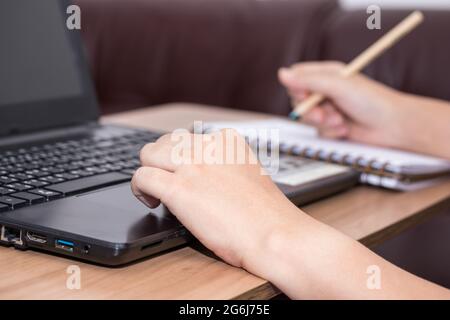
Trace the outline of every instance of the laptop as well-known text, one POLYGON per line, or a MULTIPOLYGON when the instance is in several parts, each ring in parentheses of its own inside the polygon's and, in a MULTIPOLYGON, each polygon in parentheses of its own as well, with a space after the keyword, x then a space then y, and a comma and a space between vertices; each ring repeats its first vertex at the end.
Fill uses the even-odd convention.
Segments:
MULTIPOLYGON (((163 205, 155 209, 148 209, 131 194, 130 181, 134 172, 139 166, 139 151, 143 145, 156 140, 160 133, 116 126, 105 126, 98 123, 99 111, 80 39, 79 31, 66 28, 68 1, 55 0, 41 1, 14 1, 1 1, 0 8, 0 40, 2 44, 0 57, 0 244, 20 249, 32 249, 108 266, 118 266, 186 244, 193 237, 163 205)), ((314 200, 354 185, 358 179, 350 169, 339 173, 297 185, 281 184, 281 188, 296 204, 314 200)), ((308 160, 285 159, 284 176, 290 171, 296 174, 312 162, 308 160)))

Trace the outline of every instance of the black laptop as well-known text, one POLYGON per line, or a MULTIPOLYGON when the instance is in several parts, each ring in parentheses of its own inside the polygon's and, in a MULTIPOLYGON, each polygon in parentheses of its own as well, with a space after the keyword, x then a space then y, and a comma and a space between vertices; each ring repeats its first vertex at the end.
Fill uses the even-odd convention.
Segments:
MULTIPOLYGON (((0 2, 0 176, 0 244, 21 249, 31 248, 110 266, 121 265, 186 243, 191 237, 184 227, 162 206, 154 210, 148 209, 132 195, 129 183, 134 172, 139 166, 139 150, 145 144, 158 138, 160 134, 129 128, 99 125, 99 112, 80 40, 79 30, 68 30, 66 23, 68 2, 59 0, 33 1, 10 0, 0 2)), ((354 173, 349 170, 338 175, 303 184, 300 188, 287 185, 280 186, 296 203, 310 201, 348 187, 358 181, 354 173)), ((291 170, 297 170, 302 163, 289 160, 291 170)))

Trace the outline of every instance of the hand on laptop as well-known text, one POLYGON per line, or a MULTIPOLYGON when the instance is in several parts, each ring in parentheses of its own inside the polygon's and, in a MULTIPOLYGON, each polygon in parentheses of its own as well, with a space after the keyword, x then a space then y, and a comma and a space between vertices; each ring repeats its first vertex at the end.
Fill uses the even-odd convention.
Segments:
POLYGON ((155 207, 162 201, 193 235, 207 247, 227 262, 268 280, 292 298, 336 299, 355 298, 361 299, 398 298, 450 298, 450 292, 403 271, 377 256, 357 242, 312 218, 289 202, 267 175, 263 175, 261 169, 243 138, 233 131, 227 136, 225 130, 211 135, 199 135, 183 134, 184 140, 192 142, 180 148, 179 141, 173 142, 169 134, 153 143, 146 145, 141 152, 142 167, 135 174, 132 181, 132 188, 135 195, 149 207, 155 207), (367 290, 367 270, 368 265, 377 265, 383 273, 383 287, 379 290, 367 290), (236 150, 235 146, 244 147, 248 157, 244 164, 224 164, 224 156, 230 150, 236 150), (190 146, 201 146, 198 153, 190 146), (206 154, 214 149, 214 153, 206 154))
POLYGON ((156 207, 161 200, 199 240, 216 254, 232 265, 252 269, 252 256, 263 255, 262 248, 271 233, 277 227, 299 217, 298 209, 290 203, 267 175, 263 175, 255 157, 243 138, 234 131, 229 129, 229 135, 225 135, 226 130, 210 135, 192 135, 186 132, 185 136, 188 140, 195 139, 196 146, 202 145, 203 154, 197 154, 194 162, 195 150, 189 145, 183 147, 186 157, 181 161, 175 158, 179 142, 173 142, 170 135, 163 136, 155 143, 148 144, 141 150, 141 162, 143 166, 135 174, 132 183, 132 188, 135 195, 150 207, 156 207), (235 148, 243 148, 248 156, 246 164, 212 164, 216 163, 226 163, 224 147, 230 146, 232 138, 236 140, 235 148), (219 148, 211 158, 207 156, 207 148, 215 145, 219 148), (224 143, 219 145, 219 139, 224 139, 224 143), (206 137, 213 137, 212 141, 207 141, 206 137))
POLYGON ((304 121, 317 127, 322 135, 327 138, 346 139, 378 145, 411 150, 450 158, 450 151, 446 142, 450 139, 450 130, 448 124, 450 117, 450 107, 448 103, 398 92, 382 84, 376 82, 360 74, 347 78, 343 77, 340 73, 343 68, 343 64, 336 62, 310 62, 297 64, 288 69, 284 68, 280 70, 279 77, 282 84, 287 88, 292 100, 298 102, 303 100, 312 92, 322 93, 329 99, 323 105, 312 110, 304 116, 304 121))

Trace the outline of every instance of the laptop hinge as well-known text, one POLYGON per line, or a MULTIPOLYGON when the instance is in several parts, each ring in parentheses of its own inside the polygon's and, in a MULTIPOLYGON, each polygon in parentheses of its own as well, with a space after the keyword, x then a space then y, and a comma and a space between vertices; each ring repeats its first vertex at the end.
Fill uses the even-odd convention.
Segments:
POLYGON ((12 135, 13 136, 2 137, 0 140, 0 149, 13 148, 24 145, 35 144, 40 142, 58 140, 63 140, 72 137, 81 136, 85 135, 88 136, 92 131, 100 126, 97 122, 90 122, 82 125, 72 126, 61 128, 45 130, 31 133, 12 135))

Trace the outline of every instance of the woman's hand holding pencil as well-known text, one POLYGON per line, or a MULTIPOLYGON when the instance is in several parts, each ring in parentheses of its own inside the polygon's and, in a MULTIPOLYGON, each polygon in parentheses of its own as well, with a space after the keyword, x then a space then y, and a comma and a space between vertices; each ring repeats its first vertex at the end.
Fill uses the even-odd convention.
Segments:
POLYGON ((428 98, 414 96, 397 91, 374 81, 359 73, 361 69, 417 26, 423 19, 421 12, 415 12, 354 60, 348 65, 337 62, 314 62, 300 63, 288 68, 279 69, 279 80, 287 89, 296 108, 293 113, 296 118, 300 118, 303 122, 317 127, 323 137, 337 139, 346 139, 371 144, 420 152, 450 158, 450 150, 447 144, 450 137, 437 141, 437 137, 448 131, 448 122, 450 118, 450 110, 447 103, 428 98))
MULTIPOLYGON (((424 18, 423 14, 419 11, 415 11, 363 52, 350 63, 340 70, 342 77, 349 77, 359 72, 372 62, 374 60, 412 31, 423 22, 424 18)), ((302 116, 317 105, 327 98, 319 93, 313 93, 308 99, 294 106, 294 110, 290 115, 291 118, 295 120, 301 119, 302 116)))
POLYGON ((311 109, 303 115, 302 122, 316 126, 323 137, 338 139, 348 139, 361 142, 392 147, 399 147, 403 139, 402 132, 397 132, 397 121, 402 121, 403 99, 402 94, 359 74, 348 77, 341 75, 345 65, 338 62, 309 62, 295 65, 288 69, 280 69, 279 74, 280 81, 288 90, 293 100, 299 103, 308 100, 309 95, 312 91, 328 98, 322 104, 311 109))
POLYGON ((321 105, 313 108, 303 115, 302 121, 317 127, 322 135, 327 138, 346 139, 366 143, 409 150, 438 156, 450 159, 450 149, 447 144, 450 139, 449 121, 450 117, 450 108, 448 103, 429 98, 416 96, 399 92, 375 81, 361 74, 356 74, 346 78, 341 74, 346 65, 336 62, 310 62, 295 65, 288 69, 280 69, 279 74, 280 81, 287 89, 293 100, 299 102, 305 101, 312 92, 318 93, 328 98, 321 105))

